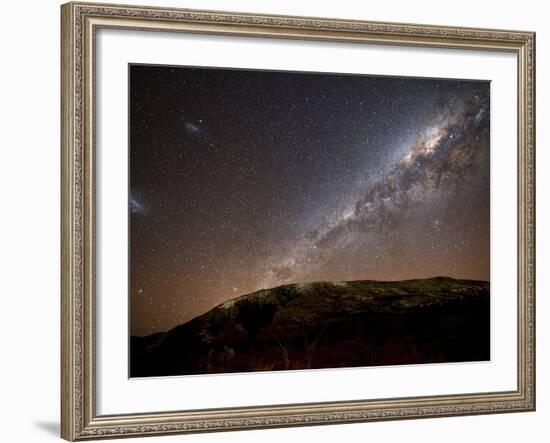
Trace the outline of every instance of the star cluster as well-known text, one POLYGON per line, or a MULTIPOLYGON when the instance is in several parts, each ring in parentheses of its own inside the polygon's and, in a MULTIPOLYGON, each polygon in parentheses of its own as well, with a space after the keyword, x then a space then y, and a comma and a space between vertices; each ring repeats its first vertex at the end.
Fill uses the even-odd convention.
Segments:
POLYGON ((437 275, 489 280, 489 82, 475 81, 132 65, 130 69, 130 289, 132 334, 142 335, 169 329, 204 312, 231 297, 286 283, 327 280, 424 278, 437 275))

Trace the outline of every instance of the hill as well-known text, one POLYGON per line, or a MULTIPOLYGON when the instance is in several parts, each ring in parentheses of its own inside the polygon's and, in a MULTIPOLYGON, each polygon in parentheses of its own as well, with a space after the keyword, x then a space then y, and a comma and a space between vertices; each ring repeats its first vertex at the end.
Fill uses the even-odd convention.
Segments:
POLYGON ((271 370, 324 368, 489 360, 490 334, 490 288, 488 282, 437 277, 436 278, 400 281, 379 281, 321 282, 286 285, 241 296, 219 305, 208 312, 167 332, 145 337, 130 337, 130 375, 134 377, 271 370))

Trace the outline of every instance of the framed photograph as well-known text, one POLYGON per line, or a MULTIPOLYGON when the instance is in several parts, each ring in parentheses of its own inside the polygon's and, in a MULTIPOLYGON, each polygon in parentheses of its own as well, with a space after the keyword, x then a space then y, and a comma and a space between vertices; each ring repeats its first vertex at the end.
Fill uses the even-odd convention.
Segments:
POLYGON ((62 5, 62 438, 72 440, 526 411, 535 410, 535 34, 528 32, 81 3, 62 5))

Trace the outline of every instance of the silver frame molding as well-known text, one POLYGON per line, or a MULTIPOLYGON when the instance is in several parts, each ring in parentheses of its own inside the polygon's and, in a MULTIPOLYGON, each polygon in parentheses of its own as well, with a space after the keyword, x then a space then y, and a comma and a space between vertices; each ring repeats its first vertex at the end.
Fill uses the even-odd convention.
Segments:
POLYGON ((103 438, 343 423, 527 411, 535 410, 535 33, 529 32, 447 27, 427 25, 402 24, 175 9, 82 3, 76 2, 61 6, 61 69, 62 85, 61 108, 61 171, 61 263, 62 267, 61 284, 61 436, 70 441, 103 438), (518 378, 516 391, 504 392, 296 404, 285 405, 179 411, 162 411, 143 414, 97 415, 95 405, 95 223, 94 118, 95 114, 94 35, 98 28, 195 33, 348 42, 472 49, 511 52, 517 55, 518 81, 518 336, 518 378))

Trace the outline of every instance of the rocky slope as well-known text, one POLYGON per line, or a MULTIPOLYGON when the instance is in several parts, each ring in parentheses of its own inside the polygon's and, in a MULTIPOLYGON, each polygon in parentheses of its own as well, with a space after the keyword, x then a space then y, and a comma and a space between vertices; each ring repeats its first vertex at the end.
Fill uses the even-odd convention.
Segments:
POLYGON ((286 285, 241 296, 226 302, 198 317, 167 332, 147 337, 131 337, 131 377, 273 370, 325 368, 441 362, 477 361, 489 359, 490 303, 488 282, 437 277, 428 279, 393 282, 371 281, 325 282, 286 285))

